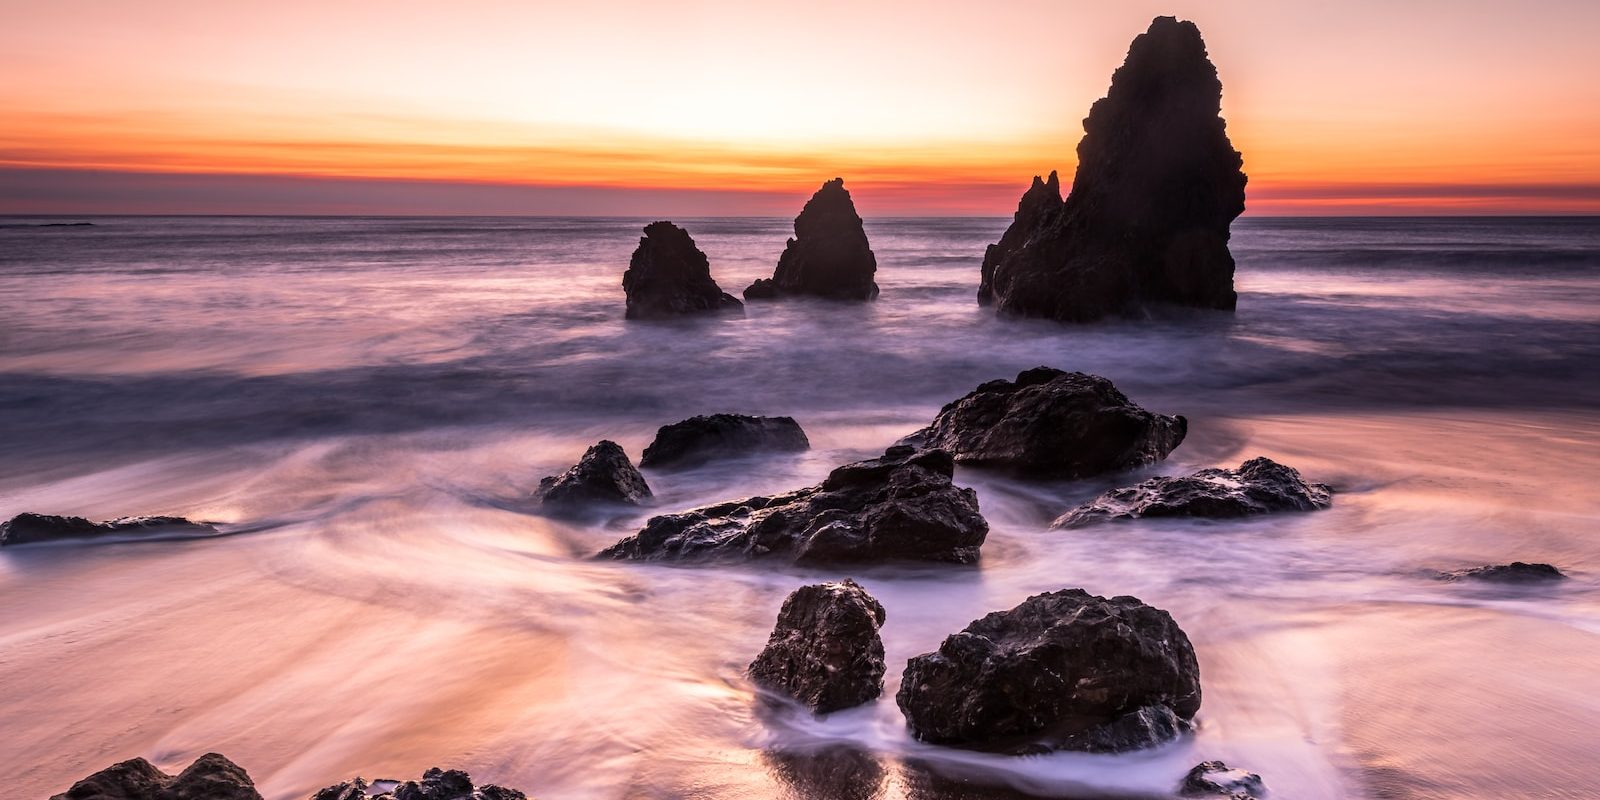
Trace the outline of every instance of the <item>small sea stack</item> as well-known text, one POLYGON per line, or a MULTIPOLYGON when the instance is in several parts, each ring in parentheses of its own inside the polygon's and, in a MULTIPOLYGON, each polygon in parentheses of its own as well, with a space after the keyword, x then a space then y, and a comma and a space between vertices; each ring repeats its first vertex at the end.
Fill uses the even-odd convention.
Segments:
POLYGON ((1565 580, 1567 576, 1556 567, 1547 563, 1533 563, 1517 561, 1507 564, 1489 565, 1440 573, 1438 577, 1442 580, 1451 581, 1473 581, 1502 584, 1541 584, 1565 580))
POLYGON ((1256 457, 1245 462, 1236 469, 1207 468, 1186 476, 1152 478, 1133 486, 1114 489, 1061 515, 1052 525, 1057 528, 1075 528, 1103 521, 1166 517, 1226 519, 1282 512, 1321 510, 1332 506, 1332 490, 1327 485, 1305 481, 1297 470, 1264 457, 1256 457))
POLYGON ((576 465, 559 475, 543 478, 533 496, 541 505, 552 511, 571 511, 595 505, 636 505, 644 503, 653 496, 644 478, 631 461, 621 446, 609 440, 602 440, 587 450, 576 465))
POLYGON ((711 275, 707 257, 695 244, 688 232, 668 221, 658 221, 647 225, 621 282, 626 295, 626 319, 659 319, 714 312, 742 313, 743 305, 741 301, 722 291, 711 275))
POLYGON ((887 616, 882 605, 851 579, 840 582, 811 585, 798 588, 785 600, 767 645, 748 668, 749 677, 758 685, 797 702, 819 715, 868 703, 881 695, 885 671, 884 648, 879 631, 887 616))
POLYGON ((460 770, 445 770, 435 767, 426 770, 420 780, 368 782, 365 778, 358 777, 324 788, 312 796, 309 800, 529 800, 522 791, 491 784, 475 787, 468 773, 460 770), (389 789, 379 788, 387 784, 394 784, 389 789))
POLYGON ((262 800, 262 795, 257 791, 246 771, 220 754, 209 753, 200 757, 176 776, 169 775, 142 758, 135 758, 115 764, 75 783, 67 791, 51 796, 51 800, 262 800))
POLYGON ((167 516, 128 517, 101 522, 95 522, 82 517, 39 514, 24 512, 0 524, 0 546, 11 546, 63 540, 86 540, 128 537, 191 537, 216 535, 220 532, 213 524, 193 521, 181 517, 167 516))
POLYGON ((1185 797, 1210 798, 1225 798, 1229 800, 1256 800, 1266 794, 1265 784, 1259 775, 1246 770, 1232 767, 1221 761, 1206 761, 1197 765, 1187 773, 1179 788, 1179 794, 1185 797))
POLYGON ((874 280, 877 265, 861 220, 841 177, 824 183, 805 205, 794 224, 795 236, 789 239, 772 278, 755 280, 743 293, 745 300, 763 300, 796 295, 842 300, 873 300, 880 292, 874 280))
POLYGON ((981 269, 978 302, 994 306, 999 314, 1080 322, 1136 312, 1153 303, 1231 311, 1235 307, 1234 262, 1228 248, 1231 222, 1244 211, 1246 177, 1242 171, 1242 156, 1231 146, 1220 111, 1222 85, 1196 25, 1170 17, 1159 17, 1133 42, 1123 65, 1114 73, 1107 96, 1095 102, 1084 122, 1085 134, 1078 146, 1078 166, 1069 194, 1063 202, 1055 173, 1047 181, 1036 178, 1023 197, 1012 224, 998 243, 988 248, 981 269))
POLYGON ((715 414, 694 417, 661 427, 650 445, 644 449, 640 462, 641 467, 690 466, 713 460, 761 452, 794 452, 807 450, 810 445, 804 431, 791 416, 772 417, 735 414, 715 414))

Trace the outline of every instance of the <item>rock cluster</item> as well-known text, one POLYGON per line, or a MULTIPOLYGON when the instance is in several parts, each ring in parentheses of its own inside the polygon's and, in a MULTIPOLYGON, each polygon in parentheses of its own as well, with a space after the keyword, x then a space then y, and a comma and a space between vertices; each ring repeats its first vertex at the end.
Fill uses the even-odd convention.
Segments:
POLYGON ((803 586, 786 598, 767 644, 747 670, 754 683, 794 700, 820 715, 870 702, 882 693, 885 670, 883 642, 878 633, 886 617, 882 605, 851 579, 840 582, 803 586))
POLYGON ((948 452, 896 446, 878 458, 837 467, 822 484, 772 497, 760 496, 652 518, 641 531, 603 550, 598 557, 622 560, 671 560, 690 561, 778 558, 804 564, 855 563, 905 560, 974 563, 988 531, 973 490, 953 485, 954 462, 948 452))
POLYGON ((164 516, 130 517, 98 522, 79 517, 23 513, 0 525, 0 546, 18 545, 67 539, 97 538, 111 536, 195 536, 214 535, 219 532, 212 524, 196 522, 180 517, 164 516))
POLYGON ((1015 381, 997 380, 984 383, 967 395, 945 406, 929 426, 904 440, 909 444, 948 450, 959 463, 1042 477, 1080 478, 1147 465, 1162 460, 1183 441, 1188 427, 1185 417, 1150 413, 1132 402, 1107 379, 1087 374, 1040 367, 1019 373, 1015 381))
POLYGON ((794 222, 795 237, 789 239, 772 278, 757 280, 743 292, 746 300, 772 299, 787 295, 805 295, 841 300, 872 300, 879 291, 874 279, 877 265, 859 216, 841 177, 823 184, 806 204, 794 222))
POLYGON ((1201 470, 1188 476, 1151 478, 1134 486, 1115 489, 1069 511, 1054 521, 1053 528, 1078 527, 1100 521, 1152 517, 1232 518, 1286 511, 1309 511, 1328 508, 1331 504, 1331 489, 1323 484, 1305 482, 1297 470, 1262 457, 1245 461, 1237 470, 1214 468, 1201 470))
POLYGON ((716 414, 694 417, 661 427, 654 440, 643 452, 640 465, 646 467, 695 464, 716 458, 759 452, 807 450, 810 445, 805 433, 794 419, 786 416, 772 417, 731 414, 716 414))
POLYGON ((945 639, 938 650, 911 658, 896 699, 915 737, 927 742, 1015 753, 1066 750, 1113 752, 1151 746, 1171 739, 1186 729, 1202 703, 1198 663, 1188 638, 1168 614, 1130 597, 1102 598, 1075 588, 1033 596, 1009 611, 991 613, 945 639))
POLYGON ((1084 122, 1085 134, 1078 146, 1078 166, 1069 195, 1063 202, 1056 178, 1035 182, 1023 197, 1011 228, 984 256, 979 303, 993 304, 1000 314, 1080 322, 1130 312, 1153 302, 1231 311, 1237 302, 1232 280, 1235 265, 1228 248, 1231 221, 1244 211, 1245 178, 1240 154, 1233 149, 1220 116, 1221 84, 1196 25, 1170 17, 1159 17, 1133 42, 1123 65, 1114 73, 1107 95, 1094 104, 1084 122))
POLYGON ((743 303, 720 289, 710 274, 708 259, 686 231, 665 220, 648 224, 622 281, 626 299, 625 318, 630 319, 668 318, 689 314, 723 311, 742 312, 743 303))
POLYGON ((1241 769, 1231 768, 1222 761, 1207 761, 1196 765, 1185 777, 1179 789, 1181 795, 1188 797, 1225 797, 1231 800, 1256 800, 1266 792, 1264 783, 1259 775, 1241 769))
POLYGON ((1439 578, 1452 581, 1463 580, 1472 580, 1497 583, 1540 583, 1566 579, 1565 575, 1555 566, 1544 563, 1529 563, 1517 561, 1509 564, 1491 565, 1442 573, 1439 578))
POLYGON ((77 782, 65 792, 53 796, 49 800, 263 800, 244 770, 219 754, 210 753, 200 757, 176 776, 168 775, 143 758, 136 758, 118 763, 77 782))
POLYGON ((652 497, 652 493, 642 476, 619 445, 609 440, 603 440, 588 449, 577 464, 560 475, 543 478, 534 496, 541 504, 554 510, 572 510, 597 504, 622 504, 637 505, 652 497))
POLYGON ((407 781, 399 783, 387 791, 377 791, 364 779, 359 777, 325 788, 314 795, 310 800, 528 800, 524 792, 494 785, 475 787, 465 771, 431 768, 425 772, 420 781, 407 781))

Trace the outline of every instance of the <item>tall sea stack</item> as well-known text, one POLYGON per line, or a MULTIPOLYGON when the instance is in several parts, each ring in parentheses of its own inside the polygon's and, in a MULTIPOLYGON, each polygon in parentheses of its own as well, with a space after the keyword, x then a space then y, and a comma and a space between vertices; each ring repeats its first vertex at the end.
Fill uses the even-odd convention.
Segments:
POLYGON ((806 295, 843 300, 872 300, 879 294, 874 280, 876 262, 859 216, 841 177, 823 184, 806 204, 794 223, 795 237, 789 239, 772 279, 759 279, 743 292, 745 300, 772 299, 786 295, 806 295))
POLYGON ((1134 39, 1124 64, 1114 73, 1108 95, 1095 103, 1084 122, 1085 134, 1078 146, 1078 169, 1068 197, 1062 202, 1054 172, 1048 182, 1035 178, 1004 237, 985 252, 978 301, 1002 314, 1082 322, 1133 311, 1150 302, 1226 310, 1235 308, 1234 263, 1228 248, 1230 222, 1244 211, 1245 178, 1241 155, 1231 147, 1220 112, 1221 84, 1196 25, 1170 17, 1157 17, 1147 31, 1134 39))
POLYGON ((658 221, 647 225, 623 278, 627 319, 669 318, 681 315, 719 311, 742 312, 743 304, 737 299, 723 292, 711 276, 707 256, 698 249, 688 233, 670 222, 658 221))

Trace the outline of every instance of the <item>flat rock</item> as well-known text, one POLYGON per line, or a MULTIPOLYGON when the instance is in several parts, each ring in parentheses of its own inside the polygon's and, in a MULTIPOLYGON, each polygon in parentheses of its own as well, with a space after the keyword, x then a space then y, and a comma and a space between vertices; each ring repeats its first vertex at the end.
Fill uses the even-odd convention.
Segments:
POLYGON ((973 490, 953 485, 954 461, 947 452, 900 446, 890 448, 882 457, 837 467, 822 484, 772 497, 760 496, 652 518, 641 531, 601 551, 598 557, 621 560, 700 561, 779 558, 802 564, 861 563, 895 561, 975 562, 988 530, 973 490))
POLYGON ((1550 582, 1563 580, 1567 577, 1555 566, 1544 563, 1529 563, 1517 561, 1509 564, 1490 565, 1441 573, 1439 578, 1450 581, 1469 580, 1488 582, 1517 584, 1550 582))
POLYGON ((1231 800, 1256 800, 1267 792, 1264 783, 1259 775, 1240 769, 1232 768, 1220 761, 1207 761, 1194 766, 1186 776, 1180 786, 1180 794, 1187 797, 1225 797, 1231 800))
POLYGON ((1151 478, 1134 486, 1115 489, 1064 513, 1052 525, 1058 528, 1078 527, 1102 521, 1156 517, 1233 518, 1287 511, 1309 511, 1328 508, 1331 504, 1331 489, 1324 484, 1305 482, 1296 470, 1261 456, 1244 462, 1237 470, 1216 468, 1204 469, 1187 476, 1151 478))
POLYGON ((743 292, 746 300, 776 299, 783 296, 804 295, 841 300, 872 300, 880 292, 875 282, 876 260, 849 193, 844 187, 842 177, 825 182, 805 205, 794 224, 795 236, 789 239, 772 278, 758 280, 743 292))
POLYGON ((141 757, 115 764, 76 783, 65 792, 53 796, 50 800, 262 800, 246 772, 221 755, 210 753, 200 757, 177 776, 169 776, 141 757))
POLYGON ((765 648, 749 666, 748 674, 755 683, 804 705, 819 715, 868 703, 881 695, 885 670, 883 642, 878 632, 885 620, 884 608, 854 581, 847 579, 841 582, 803 586, 786 598, 765 648))
POLYGON ((588 449, 577 464, 560 475, 543 478, 534 496, 542 505, 556 509, 571 509, 599 504, 641 504, 653 496, 641 473, 634 466, 622 448, 611 440, 603 440, 588 449))
POLYGON ((658 221, 647 225, 621 282, 626 296, 626 319, 656 319, 711 312, 743 312, 743 303, 720 289, 711 275, 708 260, 686 231, 667 221, 658 221))
POLYGON ((948 450, 960 464, 1000 469, 1028 476, 1078 478, 1139 467, 1162 460, 1183 441, 1188 428, 1185 417, 1150 413, 1129 400, 1108 379, 1088 374, 1040 367, 1020 372, 1015 381, 995 380, 983 384, 967 395, 945 406, 929 426, 906 438, 905 443, 948 450))
POLYGON ((0 525, 0 546, 5 546, 71 539, 89 539, 106 537, 149 536, 202 536, 218 534, 218 530, 210 523, 194 522, 181 517, 165 516, 128 517, 98 523, 81 517, 23 513, 0 525))
POLYGON ((358 777, 326 788, 313 795, 312 800, 417 800, 528 800, 524 792, 494 785, 475 787, 465 771, 431 768, 424 773, 421 780, 400 782, 391 791, 367 794, 372 789, 365 779, 358 777))
POLYGON ((1158 745, 1186 731, 1201 702, 1198 662, 1188 639, 1168 613, 1126 596, 1106 599, 1075 588, 1033 596, 1009 611, 991 613, 945 639, 938 650, 911 658, 905 670, 897 701, 915 738, 932 743, 1013 753, 1061 750, 1117 752, 1158 745))
POLYGON ((661 427, 652 443, 643 450, 640 466, 656 467, 699 463, 716 458, 759 452, 789 452, 807 450, 810 445, 805 433, 794 419, 786 416, 774 417, 727 414, 694 417, 661 427))

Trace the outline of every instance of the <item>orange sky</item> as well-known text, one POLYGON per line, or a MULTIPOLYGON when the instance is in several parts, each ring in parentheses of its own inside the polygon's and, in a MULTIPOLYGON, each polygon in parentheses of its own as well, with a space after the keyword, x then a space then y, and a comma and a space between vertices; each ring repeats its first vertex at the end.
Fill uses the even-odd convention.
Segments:
POLYGON ((1082 119, 1137 33, 1158 13, 1197 21, 1222 75, 1231 136, 1245 156, 1250 213, 1600 213, 1600 2, 1528 2, 1017 2, 603 3, 189 0, 0 2, 0 213, 186 212, 367 213, 789 214, 820 181, 841 174, 865 214, 1009 214, 1031 175, 1057 169, 1070 176, 1082 119))

